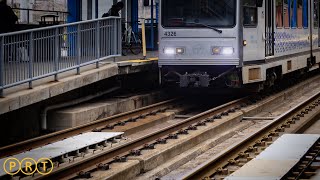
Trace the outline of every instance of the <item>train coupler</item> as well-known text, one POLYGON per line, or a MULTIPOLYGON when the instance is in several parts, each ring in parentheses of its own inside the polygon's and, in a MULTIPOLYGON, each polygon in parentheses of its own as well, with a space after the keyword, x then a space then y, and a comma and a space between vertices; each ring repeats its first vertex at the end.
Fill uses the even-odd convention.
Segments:
POLYGON ((186 73, 186 74, 180 76, 180 87, 209 87, 210 83, 211 80, 209 75, 206 73, 196 73, 190 74, 186 73))

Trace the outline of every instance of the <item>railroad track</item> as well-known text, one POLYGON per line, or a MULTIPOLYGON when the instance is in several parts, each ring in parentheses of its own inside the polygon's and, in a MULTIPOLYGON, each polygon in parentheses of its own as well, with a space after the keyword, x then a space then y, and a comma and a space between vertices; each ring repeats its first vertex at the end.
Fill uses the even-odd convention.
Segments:
POLYGON ((73 128, 46 135, 36 138, 3 147, 0 147, 0 158, 26 151, 32 149, 54 142, 70 137, 86 132, 98 132, 103 130, 112 129, 117 126, 122 126, 129 122, 134 122, 144 118, 148 116, 155 115, 158 113, 164 112, 175 107, 179 103, 179 99, 172 99, 142 108, 128 112, 120 114, 107 118, 102 119, 97 121, 73 128))
MULTIPOLYGON (((283 96, 279 94, 270 99, 274 100, 266 101, 257 107, 253 106, 263 100, 268 96, 263 97, 259 96, 252 96, 234 101, 228 103, 199 114, 190 118, 184 120, 176 124, 166 127, 132 140, 128 140, 122 144, 120 144, 111 149, 106 150, 86 158, 80 160, 73 163, 69 163, 64 166, 63 165, 56 169, 50 174, 44 177, 38 177, 47 179, 62 178, 70 179, 79 178, 92 178, 91 174, 97 171, 102 171, 109 170, 111 164, 121 162, 126 162, 129 157, 140 156, 144 150, 150 150, 155 149, 156 146, 165 144, 169 141, 173 141, 179 139, 179 136, 184 135, 188 135, 190 131, 196 131, 199 127, 211 124, 223 117, 227 117, 231 114, 238 113, 239 115, 232 119, 241 119, 243 114, 242 109, 253 105, 251 109, 247 112, 249 114, 266 105, 273 101, 277 101, 277 98, 283 96)), ((293 93, 294 90, 289 90, 287 94, 293 93)))
POLYGON ((121 144, 119 144, 110 149, 95 154, 87 158, 82 158, 82 160, 71 162, 64 166, 62 165, 52 171, 53 172, 46 176, 41 176, 35 177, 41 179, 43 178, 48 179, 64 178, 68 179, 79 178, 90 178, 90 173, 97 170, 105 169, 105 170, 109 169, 109 165, 116 162, 121 162, 126 161, 129 156, 137 156, 141 155, 141 151, 146 150, 154 149, 156 145, 161 144, 165 144, 169 140, 174 139, 178 139, 178 135, 188 134, 188 130, 189 131, 197 130, 197 127, 201 126, 205 126, 207 123, 211 123, 220 118, 241 109, 241 107, 245 107, 249 104, 252 104, 252 99, 251 102, 248 98, 244 98, 226 104, 215 108, 205 112, 184 120, 176 124, 154 131, 154 132, 133 140, 128 140, 121 144))
MULTIPOLYGON (((165 112, 169 110, 175 110, 175 113, 187 114, 193 111, 194 107, 189 105, 184 104, 185 100, 181 99, 172 99, 130 112, 121 114, 108 118, 107 118, 91 123, 82 126, 51 134, 5 147, 0 148, 0 152, 1 156, 13 156, 21 152, 25 152, 49 144, 63 140, 70 137, 88 132, 109 132, 119 127, 123 127, 127 126, 127 123, 133 123, 145 120, 146 119, 153 119, 157 122, 157 115, 165 112)), ((152 143, 148 147, 140 140, 154 134, 149 134, 149 135, 135 140, 135 142, 127 141, 123 144, 124 140, 120 137, 116 137, 110 141, 97 144, 93 147, 89 147, 84 149, 80 149, 76 152, 72 152, 65 154, 61 157, 52 159, 55 166, 52 179, 56 179, 56 173, 74 166, 78 169, 82 167, 78 165, 84 163, 88 160, 97 157, 98 161, 102 160, 100 151, 102 151, 109 155, 112 159, 106 163, 97 163, 97 169, 108 169, 109 164, 125 161, 125 158, 130 155, 134 155, 139 151, 128 151, 129 154, 124 153, 128 148, 132 148, 131 144, 135 147, 137 142, 144 146, 140 149, 152 149, 152 143), (90 156, 92 154, 96 153, 98 155, 90 156), (87 155, 91 157, 86 158, 87 155)), ((50 178, 51 175, 44 176, 38 175, 32 176, 32 179, 50 178)), ((82 173, 83 171, 76 173, 73 177, 79 176, 80 177, 87 177, 87 173, 82 173)), ((188 117, 190 115, 177 115, 180 120, 188 117)), ((21 173, 16 175, 16 177, 23 178, 29 178, 21 173)), ((156 139, 154 144, 160 143, 164 143, 165 140, 156 139)), ((173 134, 171 138, 175 139, 176 135, 173 134)), ((60 177, 65 177, 65 171, 62 176, 60 177)))
MULTIPOLYGON (((67 154, 69 161, 60 163, 59 160, 55 160, 55 167, 51 173, 45 176, 43 176, 36 174, 31 178, 35 179, 52 179, 63 178, 67 179, 82 178, 90 178, 92 172, 99 171, 104 171, 109 169, 111 164, 119 162, 124 162, 131 156, 140 156, 142 151, 154 149, 157 145, 165 144, 169 141, 178 139, 180 135, 186 135, 191 131, 196 131, 200 127, 214 123, 215 121, 234 113, 243 114, 242 109, 259 102, 268 96, 250 96, 252 97, 243 98, 220 106, 186 119, 180 121, 180 122, 155 131, 135 139, 116 139, 108 145, 109 144, 100 144, 94 147, 99 150, 92 149, 90 156, 84 156, 77 154, 67 154)), ((115 127, 120 126, 127 122, 133 122, 139 119, 143 119, 147 116, 153 115, 157 113, 166 111, 176 106, 180 102, 176 99, 159 103, 151 106, 127 113, 122 114, 114 117, 105 119, 79 127, 56 133, 17 144, 0 149, 0 151, 9 153, 22 151, 31 147, 40 146, 49 142, 53 142, 85 132, 100 132, 105 130, 109 130, 115 127), (19 149, 14 148, 19 147, 19 149)), ((273 98, 274 100, 283 95, 278 95, 273 98)), ((254 109, 258 109, 259 107, 254 107, 250 112, 255 111, 254 109)), ((294 90, 290 90, 291 91, 287 94, 294 93, 294 90)))
MULTIPOLYGON (((185 100, 181 99, 172 99, 130 112, 121 114, 91 123, 82 126, 51 134, 5 147, 0 148, 1 156, 15 157, 13 156, 21 152, 26 152, 39 147, 66 139, 70 137, 88 132, 110 132, 119 127, 125 127, 127 123, 131 123, 148 120, 148 116, 156 121, 157 121, 157 115, 165 112, 174 109, 174 113, 178 113, 177 117, 181 122, 181 119, 186 119, 189 115, 179 115, 179 113, 186 114, 192 113, 194 108, 192 105, 184 104, 185 100)), ((93 147, 89 147, 80 149, 76 152, 71 152, 57 158, 52 159, 55 167, 53 173, 44 177, 38 174, 33 176, 32 179, 50 178, 51 174, 54 174, 51 179, 56 179, 56 174, 69 168, 74 167, 80 171, 81 167, 80 164, 86 163, 89 160, 96 158, 100 162, 104 156, 100 157, 103 152, 109 155, 111 159, 108 163, 98 163, 96 167, 99 169, 108 169, 109 164, 125 161, 125 158, 131 155, 136 155, 139 150, 127 151, 130 153, 121 153, 126 151, 129 149, 134 147, 144 145, 139 149, 152 149, 152 144, 148 145, 148 147, 142 142, 149 142, 148 139, 141 141, 145 138, 153 138, 153 135, 157 135, 161 130, 160 131, 132 141, 127 141, 120 137, 116 137, 110 141, 97 144, 93 147), (97 153, 95 155, 91 156, 91 154, 97 153)), ((76 173, 73 177, 79 176, 80 177, 87 177, 87 173, 82 173, 83 171, 76 173)), ((165 143, 166 139, 153 139, 155 144, 165 143)), ((16 175, 16 177, 23 178, 29 178, 21 173, 16 175)), ((177 135, 176 134, 169 137, 175 139, 177 135)), ((60 177, 64 177, 66 173, 64 171, 60 177)))
MULTIPOLYGON (((318 93, 288 111, 265 126, 259 131, 246 138, 232 147, 228 148, 227 150, 212 158, 183 177, 181 179, 223 179, 240 168, 259 154, 280 136, 285 133, 300 133, 312 125, 315 121, 319 119, 320 111, 320 91, 318 93)), ((292 175, 287 176, 289 177, 295 177, 295 175, 300 175, 307 171, 302 170, 300 171, 293 171, 292 175)), ((312 163, 303 162, 303 167, 308 168, 312 163)), ((312 159, 318 159, 318 154, 313 154, 312 159)), ((319 146, 315 147, 319 149, 319 146)))
POLYGON ((318 173, 317 171, 320 169, 320 141, 319 139, 316 143, 305 155, 296 166, 293 167, 291 171, 287 173, 285 177, 282 178, 284 179, 292 180, 301 179, 310 179, 318 173))

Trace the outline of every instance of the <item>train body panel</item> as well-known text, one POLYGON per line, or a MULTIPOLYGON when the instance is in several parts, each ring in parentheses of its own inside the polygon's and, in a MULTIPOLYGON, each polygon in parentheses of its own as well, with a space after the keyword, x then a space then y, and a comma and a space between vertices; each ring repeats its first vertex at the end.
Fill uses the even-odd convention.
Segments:
POLYGON ((161 72, 162 82, 174 80, 182 87, 197 86, 206 87, 218 79, 224 78, 230 87, 239 87, 247 84, 262 83, 272 84, 274 80, 292 72, 301 71, 310 71, 319 67, 320 58, 319 39, 319 5, 318 0, 269 0, 258 0, 254 1, 246 0, 239 1, 229 0, 203 0, 199 1, 193 0, 180 1, 160 0, 161 14, 159 29, 160 42, 159 55, 159 65, 161 72))

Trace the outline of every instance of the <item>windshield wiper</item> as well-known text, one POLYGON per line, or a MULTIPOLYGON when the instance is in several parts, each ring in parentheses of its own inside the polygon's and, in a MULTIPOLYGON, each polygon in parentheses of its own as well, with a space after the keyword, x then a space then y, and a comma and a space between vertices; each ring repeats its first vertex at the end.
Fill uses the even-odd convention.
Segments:
POLYGON ((186 22, 186 24, 192 24, 201 25, 205 27, 209 28, 221 34, 223 31, 219 29, 209 25, 198 22, 186 22))

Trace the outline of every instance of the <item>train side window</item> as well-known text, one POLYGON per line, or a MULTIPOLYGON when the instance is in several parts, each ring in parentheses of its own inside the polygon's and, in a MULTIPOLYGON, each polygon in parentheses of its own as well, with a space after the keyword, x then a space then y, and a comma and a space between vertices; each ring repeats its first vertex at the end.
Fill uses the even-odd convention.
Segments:
POLYGON ((307 0, 302 0, 302 14, 303 12, 302 16, 304 17, 302 17, 303 21, 303 26, 304 28, 308 28, 309 24, 309 17, 308 19, 309 15, 309 11, 308 2, 307 0))
POLYGON ((319 26, 319 1, 318 0, 314 0, 314 16, 313 14, 314 18, 314 28, 318 28, 319 26))
POLYGON ((284 26, 285 28, 289 28, 290 26, 289 6, 289 1, 291 0, 284 0, 283 7, 283 12, 284 16, 283 14, 284 20, 284 26))
POLYGON ((290 18, 291 22, 290 25, 291 23, 291 28, 296 28, 297 26, 297 1, 295 0, 290 0, 290 18))
POLYGON ((276 3, 276 27, 278 28, 282 28, 283 26, 283 0, 277 0, 276 3))
POLYGON ((257 25, 257 11, 256 0, 244 0, 243 5, 243 17, 244 17, 243 21, 243 25, 246 27, 256 27, 257 25))

